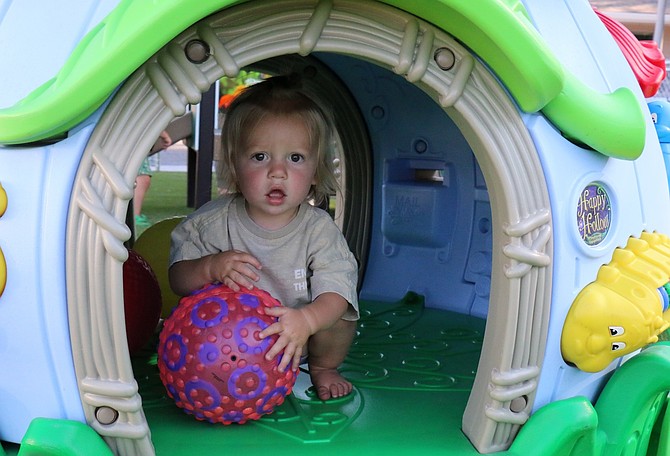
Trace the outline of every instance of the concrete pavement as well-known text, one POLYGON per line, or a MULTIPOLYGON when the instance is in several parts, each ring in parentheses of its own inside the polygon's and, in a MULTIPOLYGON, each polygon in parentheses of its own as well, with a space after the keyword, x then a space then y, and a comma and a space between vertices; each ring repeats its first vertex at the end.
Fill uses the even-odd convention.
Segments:
POLYGON ((589 0, 592 6, 596 7, 604 13, 611 12, 645 13, 656 14, 658 6, 658 1, 654 0, 589 0))

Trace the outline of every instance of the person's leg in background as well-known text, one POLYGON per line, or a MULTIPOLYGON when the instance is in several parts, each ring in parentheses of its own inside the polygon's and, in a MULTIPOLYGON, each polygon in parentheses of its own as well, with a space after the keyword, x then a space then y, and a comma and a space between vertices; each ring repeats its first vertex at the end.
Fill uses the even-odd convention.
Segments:
POLYGON ((145 196, 151 185, 151 172, 148 159, 145 159, 140 167, 135 183, 133 202, 135 225, 141 227, 147 227, 151 224, 149 220, 142 212, 142 207, 145 196))
MULTIPOLYGON (((135 183, 133 202, 133 206, 135 225, 139 227, 145 228, 151 225, 151 221, 142 212, 142 207, 145 196, 151 185, 151 171, 148 158, 145 158, 140 167, 135 183)), ((172 144, 172 140, 167 131, 162 131, 151 150, 150 155, 165 149, 172 144)))

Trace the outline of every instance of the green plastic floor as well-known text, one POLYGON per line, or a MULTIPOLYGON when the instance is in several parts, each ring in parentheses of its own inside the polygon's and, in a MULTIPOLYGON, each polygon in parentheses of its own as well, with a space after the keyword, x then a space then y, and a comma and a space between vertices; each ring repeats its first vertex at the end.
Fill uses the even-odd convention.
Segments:
POLYGON ((247 455, 337 455, 478 454, 460 430, 462 417, 477 367, 485 321, 458 314, 424 307, 423 298, 410 294, 398 303, 364 302, 359 334, 342 371, 355 385, 355 392, 346 398, 324 402, 317 399, 312 392, 308 374, 302 372, 298 377, 293 393, 274 413, 256 421, 226 426, 198 421, 182 412, 165 394, 155 366, 155 357, 135 360, 135 370, 156 451, 159 456, 236 454, 239 449, 247 455))
MULTIPOLYGON (((324 402, 314 397, 307 372, 300 372, 293 392, 275 412, 257 421, 227 426, 198 421, 178 408, 166 394, 158 374, 155 351, 148 350, 132 360, 157 456, 242 454, 250 456, 259 455, 338 455, 452 455, 465 456, 478 454, 461 431, 461 420, 472 385, 480 353, 485 321, 455 313, 425 307, 422 297, 411 293, 397 303, 362 302, 359 332, 342 371, 355 385, 354 392, 346 398, 324 402)), ((4 446, 7 456, 16 454, 18 446, 4 446)))

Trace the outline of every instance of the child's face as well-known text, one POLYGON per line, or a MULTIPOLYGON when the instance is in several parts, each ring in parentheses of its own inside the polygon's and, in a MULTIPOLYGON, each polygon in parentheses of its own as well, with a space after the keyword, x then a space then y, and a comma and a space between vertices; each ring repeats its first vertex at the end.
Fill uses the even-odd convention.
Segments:
POLYGON ((247 211, 254 222, 267 229, 278 229, 287 225, 295 215, 298 207, 305 199, 315 181, 317 165, 317 153, 312 150, 307 129, 303 121, 297 116, 266 116, 248 135, 242 149, 235 158, 235 170, 239 188, 247 203, 247 211))

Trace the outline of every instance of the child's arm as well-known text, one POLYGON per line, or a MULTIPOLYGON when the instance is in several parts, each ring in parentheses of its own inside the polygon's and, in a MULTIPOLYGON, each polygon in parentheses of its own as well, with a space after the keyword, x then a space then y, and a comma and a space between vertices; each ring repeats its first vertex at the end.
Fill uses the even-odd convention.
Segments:
POLYGON ((260 278, 256 271, 262 268, 260 262, 253 256, 245 252, 233 250, 223 252, 206 256, 198 259, 180 261, 172 265, 169 270, 169 280, 171 288, 178 295, 185 296, 209 283, 220 282, 228 286, 235 291, 239 291, 241 286, 251 290, 260 278))
POLYGON ((277 317, 278 321, 259 333, 260 338, 264 338, 277 333, 279 337, 265 356, 269 361, 283 351, 282 359, 279 365, 279 370, 283 372, 290 363, 293 370, 298 370, 303 347, 307 342, 310 336, 335 324, 347 311, 349 304, 343 297, 336 293, 328 292, 320 295, 311 303, 299 309, 295 309, 287 307, 274 307, 265 309, 266 314, 277 317))

